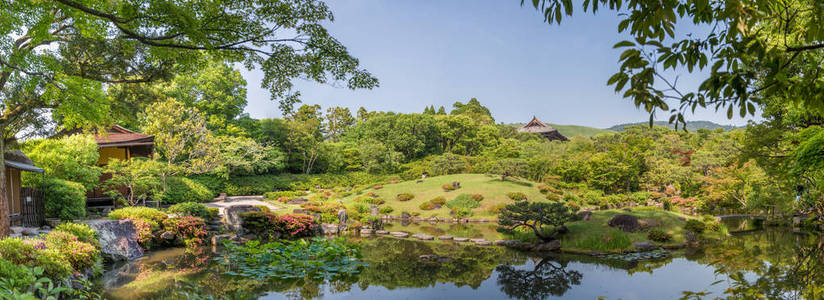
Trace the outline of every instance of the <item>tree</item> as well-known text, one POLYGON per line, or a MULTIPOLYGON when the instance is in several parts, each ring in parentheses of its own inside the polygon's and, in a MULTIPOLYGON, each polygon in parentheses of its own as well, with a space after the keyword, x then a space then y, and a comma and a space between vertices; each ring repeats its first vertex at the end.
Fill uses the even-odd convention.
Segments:
POLYGON ((309 174, 312 170, 317 160, 321 155, 323 150, 323 138, 321 109, 319 105, 302 105, 299 110, 287 118, 289 128, 286 147, 289 153, 297 156, 301 163, 300 170, 305 174, 309 174))
MULTIPOLYGON (((618 25, 618 32, 628 32, 635 39, 617 43, 615 47, 629 47, 620 55, 621 69, 606 82, 650 114, 650 123, 656 110, 671 112, 670 121, 685 125, 684 114, 699 107, 713 107, 717 110, 726 108, 727 117, 731 118, 736 110, 742 116, 756 113, 756 105, 775 97, 786 103, 798 103, 808 109, 824 112, 824 74, 819 72, 824 44, 824 20, 819 0, 780 1, 773 0, 707 1, 688 0, 672 1, 642 1, 594 0, 583 2, 583 10, 595 13, 599 8, 618 11, 623 18, 618 25), (666 77, 666 70, 685 70, 689 72, 701 71, 709 74, 696 91, 686 91, 677 85, 677 81, 666 77), (707 28, 706 33, 676 34, 676 25, 680 22, 691 23, 689 28, 707 28), (679 101, 678 108, 669 108, 668 100, 679 101)), ((531 2, 544 16, 545 21, 560 23, 563 17, 573 15, 573 1, 557 0, 536 0, 531 2)))
POLYGON ((341 136, 345 133, 348 128, 355 124, 355 120, 348 108, 336 107, 331 107, 327 109, 325 120, 326 120, 326 131, 329 138, 333 141, 338 141, 341 136))
MULTIPOLYGON (((0 151, 5 151, 7 139, 28 128, 43 130, 42 121, 51 116, 63 129, 104 123, 111 116, 112 100, 103 93, 103 85, 147 82, 168 77, 175 73, 194 70, 207 57, 233 63, 241 63, 248 68, 258 67, 265 73, 261 85, 269 89, 273 99, 281 99, 281 107, 287 112, 300 97, 293 89, 293 78, 308 78, 318 82, 345 81, 349 88, 371 88, 378 85, 377 79, 360 67, 357 59, 351 56, 343 45, 329 35, 323 24, 334 17, 325 3, 312 0, 280 1, 241 1, 205 3, 175 3, 157 0, 139 1, 98 1, 76 0, 41 1, 18 1, 4 1, 0 29, 0 99, 2 106, 0 113, 0 151)), ((5 184, 0 184, 0 237, 8 234, 8 204, 5 184)), ((6 183, 5 169, 0 168, 0 182, 6 183)), ((5 162, 0 154, 0 166, 5 162)))
POLYGON ((90 135, 77 134, 54 139, 44 139, 27 142, 24 146, 26 154, 36 165, 44 170, 45 176, 28 172, 21 173, 26 186, 37 186, 39 182, 47 178, 56 178, 79 183, 88 191, 94 189, 99 183, 101 171, 97 164, 99 159, 98 147, 94 137, 90 135))
POLYGON ((143 126, 142 131, 148 134, 154 135, 155 148, 167 164, 166 170, 172 174, 180 172, 189 173, 202 173, 210 171, 219 165, 218 153, 212 133, 206 126, 206 122, 198 110, 192 107, 186 107, 179 101, 170 98, 155 103, 147 107, 142 119, 143 126))
POLYGON ((253 139, 241 137, 224 136, 220 136, 215 139, 219 152, 220 168, 225 170, 224 178, 230 175, 241 176, 264 174, 274 171, 280 171, 284 166, 284 156, 282 152, 273 146, 267 146, 259 144, 253 139))
POLYGON ((466 104, 459 102, 455 102, 453 105, 453 110, 449 113, 452 115, 464 115, 468 116, 474 120, 477 124, 486 125, 490 125, 494 124, 494 119, 491 115, 491 113, 488 108, 481 105, 479 101, 475 98, 471 98, 466 104))
POLYGON ((105 181, 106 193, 116 199, 124 199, 128 205, 133 206, 143 202, 151 196, 161 200, 163 191, 163 185, 161 177, 163 172, 163 164, 155 160, 137 158, 133 158, 127 161, 115 159, 110 160, 105 169, 106 174, 111 174, 111 178, 105 181))
POLYGON ((566 232, 567 230, 564 224, 578 219, 576 214, 577 208, 570 207, 561 202, 535 202, 521 201, 506 206, 500 213, 498 217, 498 232, 513 234, 518 228, 523 227, 531 229, 536 236, 543 241, 547 242, 555 240, 559 234, 566 232), (551 226, 548 229, 544 226, 551 226))

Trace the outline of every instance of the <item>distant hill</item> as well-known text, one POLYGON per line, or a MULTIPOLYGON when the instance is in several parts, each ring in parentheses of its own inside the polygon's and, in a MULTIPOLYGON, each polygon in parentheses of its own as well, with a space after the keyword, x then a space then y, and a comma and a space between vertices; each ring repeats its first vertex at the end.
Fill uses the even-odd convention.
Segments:
MULTIPOLYGON (((558 132, 566 137, 570 138, 575 136, 579 136, 592 137, 601 133, 614 132, 613 130, 605 129, 576 125, 562 125, 549 123, 545 123, 548 125, 558 130, 558 132)), ((514 123, 506 125, 511 126, 519 128, 525 125, 524 123, 514 123)))
MULTIPOLYGON (((695 131, 699 129, 706 129, 713 130, 719 128, 721 128, 726 131, 731 130, 738 127, 731 125, 722 125, 709 121, 687 121, 686 128, 689 131, 695 131)), ((606 129, 608 130, 613 131, 623 131, 625 127, 637 125, 648 125, 648 122, 638 122, 636 123, 629 123, 616 125, 606 129)), ((657 121, 653 123, 656 126, 662 126, 670 128, 674 128, 674 124, 671 124, 665 121, 657 121)))

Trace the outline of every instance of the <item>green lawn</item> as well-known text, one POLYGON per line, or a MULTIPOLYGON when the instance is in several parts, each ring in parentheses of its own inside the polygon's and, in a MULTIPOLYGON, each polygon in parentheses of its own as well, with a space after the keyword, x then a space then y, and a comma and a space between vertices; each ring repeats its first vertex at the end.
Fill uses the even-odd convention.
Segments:
POLYGON ((352 195, 342 199, 345 205, 351 205, 356 197, 372 192, 385 201, 382 206, 391 206, 394 210, 392 215, 399 215, 403 212, 419 212, 421 217, 433 217, 446 218, 450 217, 450 209, 445 206, 432 210, 423 210, 419 208, 421 204, 441 195, 448 201, 462 194, 481 194, 485 197, 480 203, 479 207, 473 209, 473 215, 469 218, 473 219, 483 218, 494 219, 495 215, 487 211, 493 205, 514 203, 514 200, 508 199, 507 194, 511 192, 521 192, 527 195, 528 201, 547 201, 538 189, 536 183, 509 178, 502 182, 500 176, 483 174, 458 174, 425 178, 420 184, 416 180, 384 185, 382 189, 375 190, 371 188, 364 190, 358 195, 352 195), (445 184, 450 184, 456 181, 460 183, 461 188, 453 191, 445 191, 440 187, 445 184), (397 201, 397 194, 408 193, 414 195, 414 199, 407 201, 397 201))

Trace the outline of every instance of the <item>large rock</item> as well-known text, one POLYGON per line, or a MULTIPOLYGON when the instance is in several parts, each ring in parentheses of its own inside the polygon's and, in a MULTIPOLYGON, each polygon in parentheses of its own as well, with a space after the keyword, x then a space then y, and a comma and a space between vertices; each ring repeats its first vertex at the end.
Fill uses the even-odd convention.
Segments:
POLYGON ((608 221, 608 225, 612 227, 616 227, 620 229, 625 232, 634 232, 640 228, 640 224, 637 217, 630 215, 624 214, 620 214, 613 217, 608 221))
POLYGON ((654 243, 647 241, 641 241, 637 242, 633 242, 633 246, 637 249, 641 251, 650 251, 657 248, 657 247, 654 243))
POLYGON ((327 223, 323 223, 322 222, 321 227, 322 234, 327 235, 334 235, 339 233, 340 229, 338 225, 334 224, 327 223))
POLYGON ((405 212, 403 212, 403 214, 402 212, 400 216, 402 220, 407 220, 412 216, 409 213, 405 212))
POLYGON ((225 208, 224 215, 225 219, 228 229, 235 231, 239 236, 243 235, 242 220, 240 216, 241 213, 260 211, 262 210, 257 207, 251 205, 243 204, 233 205, 225 208))
POLYGON ((337 214, 338 215, 340 232, 341 231, 345 231, 347 229, 348 215, 346 210, 344 209, 340 209, 337 214))
POLYGON ((379 207, 375 205, 372 205, 370 208, 370 215, 373 216, 379 216, 379 207))
POLYGON ((431 235, 420 233, 412 235, 412 237, 421 240, 432 240, 435 238, 431 235))
POLYGON ((101 246, 101 252, 106 259, 116 261, 131 260, 144 256, 144 249, 138 243, 138 233, 131 220, 94 220, 87 223, 98 233, 101 246))
POLYGON ((559 240, 554 240, 552 241, 535 245, 535 246, 532 251, 543 252, 553 252, 557 251, 561 248, 561 244, 559 240))

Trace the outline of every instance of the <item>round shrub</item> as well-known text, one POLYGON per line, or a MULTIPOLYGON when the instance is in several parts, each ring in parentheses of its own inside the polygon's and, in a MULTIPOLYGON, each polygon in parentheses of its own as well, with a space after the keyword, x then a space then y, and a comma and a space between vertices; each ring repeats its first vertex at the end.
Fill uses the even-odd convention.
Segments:
POLYGON ((379 209, 379 212, 382 214, 389 214, 393 212, 395 210, 390 206, 384 206, 379 209))
POLYGON ((690 219, 689 221, 688 219, 684 226, 684 230, 691 232, 700 233, 701 233, 706 229, 706 225, 702 222, 698 220, 690 219))
POLYGON ((477 201, 477 202, 481 202, 484 198, 483 194, 477 193, 470 196, 471 199, 477 201))
POLYGON ((671 240, 672 238, 673 237, 669 234, 661 230, 657 229, 653 229, 648 232, 647 237, 650 240, 658 242, 666 242, 671 240))
POLYGON ((212 199, 214 195, 212 191, 202 184, 189 178, 181 177, 169 177, 166 181, 166 190, 161 200, 164 204, 174 204, 186 202, 204 202, 212 199))
POLYGON ((86 200, 85 189, 82 184, 70 181, 53 178, 49 178, 41 182, 38 188, 44 192, 45 200, 45 211, 47 217, 58 218, 65 220, 71 220, 83 218, 86 214, 86 200))
POLYGON ((114 220, 122 220, 126 219, 137 220, 142 220, 150 225, 152 231, 159 229, 163 221, 168 218, 167 214, 159 210, 154 208, 136 206, 134 207, 126 207, 115 210, 110 213, 108 217, 114 220))
POLYGON ((183 217, 170 218, 163 221, 163 225, 165 230, 173 233, 183 238, 186 247, 189 248, 200 246, 205 244, 208 233, 206 230, 206 226, 205 222, 202 218, 190 216, 181 216, 183 217))
POLYGON ((3 274, 3 279, 5 279, 7 284, 6 288, 10 290, 15 290, 20 292, 28 290, 31 285, 33 285, 36 279, 30 269, 24 266, 17 265, 0 258, 0 274, 3 274))
POLYGON ((442 196, 438 196, 430 200, 431 203, 438 206, 442 206, 446 203, 446 199, 442 196))
POLYGON ((213 218, 212 214, 207 206, 204 205, 204 204, 192 202, 184 202, 173 205, 167 209, 169 213, 171 213, 183 216, 190 216, 197 217, 201 218, 205 220, 209 220, 213 218))
POLYGON ((383 186, 381 185, 377 185, 373 187, 374 190, 378 190, 383 188, 383 186))
POLYGON ((553 193, 549 192, 551 193, 546 193, 545 198, 548 200, 553 201, 557 201, 561 200, 561 196, 560 196, 557 194, 553 193))
POLYGON ((526 194, 525 194, 521 192, 511 192, 506 195, 510 198, 510 199, 518 201, 526 200, 527 198, 526 194))
POLYGON ((402 193, 397 195, 397 200, 402 201, 408 201, 414 198, 414 195, 413 195, 409 193, 402 193))
POLYGON ((54 231, 66 232, 75 236, 78 240, 83 242, 88 243, 98 248, 100 245, 97 232, 93 229, 87 224, 77 223, 62 223, 56 227, 54 231))
POLYGON ((435 209, 435 205, 431 202, 427 201, 420 204, 419 208, 422 210, 431 210, 435 209))
POLYGON ((8 238, 0 240, 0 257, 14 264, 30 267, 41 267, 44 271, 44 275, 53 280, 60 280, 69 276, 72 271, 72 267, 65 256, 56 249, 47 249, 44 241, 37 239, 33 239, 25 240, 17 238, 8 238))
POLYGON ((45 236, 47 248, 57 250, 64 256, 75 271, 82 272, 94 266, 100 257, 100 251, 91 244, 80 241, 77 237, 70 233, 62 231, 53 231, 45 236))
POLYGON ((450 184, 444 184, 443 186, 442 184, 442 189, 447 192, 450 191, 452 191, 456 189, 454 185, 450 184))
POLYGON ((72 274, 72 266, 63 254, 59 251, 55 249, 38 249, 36 252, 34 262, 27 265, 31 267, 40 267, 44 270, 43 274, 53 280, 58 280, 66 278, 72 274))

